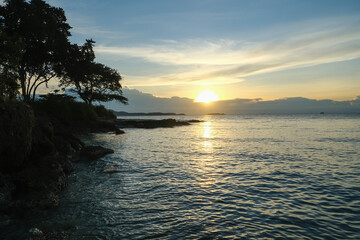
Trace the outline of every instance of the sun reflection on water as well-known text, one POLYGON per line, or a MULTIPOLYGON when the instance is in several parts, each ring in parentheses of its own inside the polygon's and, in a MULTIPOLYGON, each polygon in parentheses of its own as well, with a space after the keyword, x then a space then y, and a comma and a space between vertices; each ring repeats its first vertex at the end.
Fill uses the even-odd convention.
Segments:
POLYGON ((214 171, 216 167, 216 162, 213 155, 214 151, 213 144, 213 136, 212 127, 213 127, 211 122, 208 121, 203 123, 201 127, 201 135, 202 139, 201 143, 202 147, 202 153, 203 153, 197 162, 197 170, 199 174, 197 178, 198 178, 198 183, 201 188, 209 188, 213 186, 216 182, 215 172, 214 171))
POLYGON ((203 138, 212 138, 211 131, 211 122, 204 122, 203 131, 203 138))
POLYGON ((202 144, 203 144, 203 150, 208 153, 213 151, 213 145, 211 140, 212 136, 211 122, 204 122, 203 127, 203 132, 202 137, 205 138, 205 139, 202 144))

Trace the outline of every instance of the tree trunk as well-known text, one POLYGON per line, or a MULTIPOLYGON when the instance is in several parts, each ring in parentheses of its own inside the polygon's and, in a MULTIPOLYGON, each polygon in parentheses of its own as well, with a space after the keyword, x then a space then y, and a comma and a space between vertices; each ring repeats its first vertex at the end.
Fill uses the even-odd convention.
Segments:
POLYGON ((30 103, 30 97, 27 93, 26 84, 26 74, 22 67, 19 72, 20 73, 19 76, 20 84, 22 92, 23 101, 28 103, 29 101, 30 103))

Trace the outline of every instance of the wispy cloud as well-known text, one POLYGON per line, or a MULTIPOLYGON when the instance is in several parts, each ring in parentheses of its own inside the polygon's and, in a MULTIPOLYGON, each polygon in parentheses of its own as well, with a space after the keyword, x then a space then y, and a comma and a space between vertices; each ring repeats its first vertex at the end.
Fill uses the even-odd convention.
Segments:
POLYGON ((72 34, 77 34, 85 36, 106 36, 106 39, 123 39, 128 38, 130 37, 128 33, 115 32, 113 31, 101 29, 100 27, 93 27, 95 26, 89 27, 85 27, 73 26, 73 27, 71 30, 72 34))
POLYGON ((257 42, 250 42, 238 40, 231 40, 223 39, 210 41, 199 39, 186 40, 181 42, 172 40, 162 40, 160 44, 147 45, 131 47, 121 47, 101 45, 95 48, 98 53, 130 57, 141 59, 145 61, 163 65, 188 66, 191 70, 150 78, 128 76, 135 81, 128 85, 134 86, 178 84, 203 84, 232 83, 242 81, 245 77, 256 74, 287 69, 355 59, 360 57, 360 33, 359 22, 355 21, 350 24, 336 24, 336 26, 296 34, 292 33, 269 41, 257 42))

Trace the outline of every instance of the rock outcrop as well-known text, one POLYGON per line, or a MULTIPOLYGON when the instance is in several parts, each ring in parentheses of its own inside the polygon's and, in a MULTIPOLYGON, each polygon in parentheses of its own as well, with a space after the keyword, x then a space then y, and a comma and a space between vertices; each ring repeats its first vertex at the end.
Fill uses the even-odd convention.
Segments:
POLYGON ((73 167, 69 157, 83 148, 84 144, 69 132, 61 128, 59 124, 56 125, 45 116, 35 117, 32 108, 21 102, 7 102, 0 104, 0 211, 6 213, 14 210, 19 211, 23 209, 36 207, 41 208, 46 208, 58 205, 58 194, 66 185, 66 176, 73 171, 73 167))
POLYGON ((191 122, 198 122, 198 120, 182 121, 173 119, 168 119, 157 120, 149 119, 118 119, 116 122, 117 126, 121 128, 170 128, 178 126, 185 126, 190 125, 191 122))
POLYGON ((99 146, 85 146, 80 152, 80 160, 84 160, 87 161, 91 160, 95 160, 104 156, 108 154, 114 153, 114 150, 106 148, 99 146))

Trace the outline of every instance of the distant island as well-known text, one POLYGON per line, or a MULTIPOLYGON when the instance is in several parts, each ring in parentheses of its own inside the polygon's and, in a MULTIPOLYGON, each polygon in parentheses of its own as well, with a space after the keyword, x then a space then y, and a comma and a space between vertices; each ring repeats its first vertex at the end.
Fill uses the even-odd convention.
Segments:
POLYGON ((113 111, 113 113, 117 116, 170 116, 176 115, 181 116, 186 115, 182 113, 179 114, 175 113, 168 113, 156 112, 142 113, 144 112, 131 113, 123 111, 113 111))
POLYGON ((209 113, 206 115, 225 115, 225 113, 209 113))

